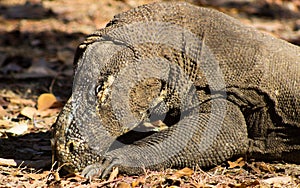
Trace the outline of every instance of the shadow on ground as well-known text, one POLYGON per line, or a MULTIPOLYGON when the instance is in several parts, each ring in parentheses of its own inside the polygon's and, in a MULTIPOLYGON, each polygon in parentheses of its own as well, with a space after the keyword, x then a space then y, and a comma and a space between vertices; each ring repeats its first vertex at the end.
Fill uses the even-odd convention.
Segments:
POLYGON ((25 167, 23 166, 32 167, 38 169, 51 169, 51 154, 50 135, 50 131, 46 132, 29 133, 21 136, 12 136, 8 135, 8 138, 0 139, 0 158, 9 159, 13 159, 17 166, 25 167))

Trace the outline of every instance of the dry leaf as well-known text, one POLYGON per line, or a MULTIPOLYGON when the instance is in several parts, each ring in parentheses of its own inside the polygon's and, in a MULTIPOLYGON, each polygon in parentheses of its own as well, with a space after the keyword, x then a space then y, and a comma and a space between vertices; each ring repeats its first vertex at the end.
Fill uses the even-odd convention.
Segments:
POLYGON ((0 118, 0 126, 1 126, 5 128, 10 127, 10 122, 6 120, 1 120, 0 118))
POLYGON ((34 173, 30 174, 25 174, 25 176, 35 180, 39 180, 45 178, 49 175, 50 172, 49 171, 45 171, 41 174, 38 174, 34 173))
POLYGON ((139 178, 131 183, 131 187, 136 187, 140 185, 141 184, 145 184, 145 180, 146 182, 145 177, 139 177, 139 178))
POLYGON ((275 169, 275 168, 268 164, 264 162, 257 162, 255 163, 256 165, 259 169, 259 170, 271 173, 274 173, 275 169))
POLYGON ((11 159, 8 159, 0 158, 0 166, 17 166, 17 162, 16 164, 15 160, 11 159))
POLYGON ((159 132, 163 130, 168 129, 168 126, 162 121, 160 120, 156 120, 158 121, 151 122, 155 128, 156 131, 159 132))
POLYGON ((263 180, 264 183, 271 184, 286 184, 292 181, 292 178, 289 176, 283 176, 281 177, 274 177, 263 180))
POLYGON ((63 103, 60 101, 55 101, 51 107, 54 108, 60 108, 64 107, 64 103, 63 103))
POLYGON ((152 122, 144 122, 143 125, 147 128, 151 129, 151 131, 154 131, 159 132, 168 128, 168 127, 163 121, 159 120, 152 122))
POLYGON ((191 169, 186 167, 187 168, 184 168, 175 172, 170 178, 173 179, 178 179, 182 177, 183 176, 190 176, 195 172, 191 169))
POLYGON ((10 103, 5 99, 4 98, 3 93, 0 93, 0 106, 3 106, 1 107, 6 106, 10 103))
POLYGON ((17 135, 21 135, 24 134, 27 130, 28 129, 28 125, 25 123, 22 123, 18 124, 14 126, 5 132, 15 134, 17 135))
POLYGON ((56 181, 60 181, 61 179, 58 171, 54 171, 53 174, 55 182, 56 181))
POLYGON ((117 184, 117 188, 131 188, 130 184, 123 182, 121 182, 117 184))
POLYGON ((26 107, 22 109, 20 113, 25 116, 31 119, 34 119, 32 118, 38 114, 38 113, 37 109, 33 107, 26 107))
POLYGON ((45 94, 41 94, 38 99, 37 103, 38 109, 38 111, 42 111, 47 109, 51 107, 57 100, 55 96, 53 94, 49 93, 43 93, 45 94))
POLYGON ((118 167, 114 168, 110 175, 109 179, 107 180, 110 181, 114 180, 117 176, 119 172, 118 169, 118 167))
POLYGON ((61 110, 62 109, 46 109, 44 110, 39 112, 39 115, 42 117, 49 117, 57 115, 61 110))
POLYGON ((233 162, 229 161, 228 160, 229 167, 227 168, 231 169, 234 168, 238 166, 239 167, 243 167, 245 164, 245 162, 241 156, 240 158, 233 162))
POLYGON ((11 103, 16 104, 22 104, 28 106, 34 106, 36 104, 33 100, 29 99, 14 98, 11 98, 10 101, 11 103))
POLYGON ((1 118, 7 115, 7 113, 1 105, 0 106, 0 118, 1 118))
POLYGON ((51 125, 55 123, 56 119, 56 115, 54 115, 52 116, 47 117, 41 116, 42 117, 43 117, 44 124, 40 125, 35 125, 38 127, 40 126, 40 128, 45 127, 45 125, 51 125))

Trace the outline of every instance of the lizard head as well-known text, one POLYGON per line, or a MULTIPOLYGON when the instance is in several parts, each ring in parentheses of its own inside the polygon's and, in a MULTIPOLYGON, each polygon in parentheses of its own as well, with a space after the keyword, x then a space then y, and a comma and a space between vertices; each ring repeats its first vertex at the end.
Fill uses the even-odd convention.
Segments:
POLYGON ((51 144, 53 153, 52 154, 52 161, 58 163, 58 168, 63 167, 63 169, 67 171, 72 173, 81 171, 87 164, 91 164, 96 161, 100 161, 100 156, 89 146, 87 142, 82 135, 76 125, 76 121, 75 120, 71 110, 71 100, 69 100, 63 109, 58 118, 56 122, 52 128, 52 134, 51 144))
MULTIPOLYGON (((99 79, 95 85, 91 86, 92 90, 87 87, 87 90, 91 90, 91 97, 73 93, 61 112, 58 117, 55 124, 53 125, 51 142, 53 154, 52 160, 57 162, 58 166, 71 173, 81 171, 88 165, 101 161, 104 153, 111 148, 110 146, 115 142, 118 137, 128 132, 131 128, 120 123, 117 116, 118 112, 114 112, 112 105, 112 90, 114 78, 113 76, 109 76, 99 79)), ((161 87, 159 80, 151 79, 146 82, 141 82, 131 90, 130 95, 132 98, 130 99, 131 107, 135 117, 141 121, 143 115, 139 113, 145 111, 151 101, 142 100, 150 95, 154 95, 149 98, 156 98, 155 94, 161 87), (150 85, 152 85, 149 90, 144 89, 150 85)), ((118 101, 114 101, 114 104, 119 108, 118 101)), ((89 91, 84 94, 88 95, 89 91)))

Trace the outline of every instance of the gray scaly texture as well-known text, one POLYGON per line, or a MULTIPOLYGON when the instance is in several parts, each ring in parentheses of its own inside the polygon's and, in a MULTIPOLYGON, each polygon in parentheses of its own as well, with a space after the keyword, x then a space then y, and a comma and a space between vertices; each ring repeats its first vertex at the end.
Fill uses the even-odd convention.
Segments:
POLYGON ((116 16, 106 27, 90 35, 78 48, 75 58, 75 75, 72 95, 60 114, 54 127, 52 143, 54 154, 60 165, 64 164, 64 168, 71 172, 83 171, 83 175, 90 178, 95 175, 106 176, 114 166, 128 174, 144 173, 144 169, 159 170, 172 167, 176 168, 198 166, 207 167, 219 164, 233 157, 242 156, 259 160, 281 160, 300 164, 300 47, 257 31, 218 11, 177 2, 178 3, 158 3, 141 6, 116 16))

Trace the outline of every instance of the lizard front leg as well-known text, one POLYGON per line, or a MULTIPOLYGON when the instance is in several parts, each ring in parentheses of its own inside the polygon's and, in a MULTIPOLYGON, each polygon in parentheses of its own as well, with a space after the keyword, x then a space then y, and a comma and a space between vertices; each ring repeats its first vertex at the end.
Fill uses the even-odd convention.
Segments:
POLYGON ((90 165, 85 168, 82 173, 85 177, 90 178, 96 175, 100 175, 104 178, 110 172, 113 167, 119 167, 120 171, 125 171, 130 174, 136 174, 143 173, 144 169, 159 170, 172 167, 180 167, 200 165, 208 167, 222 162, 234 156, 242 155, 246 154, 249 145, 248 141, 246 124, 243 116, 238 107, 224 99, 213 99, 209 105, 217 105, 216 111, 208 113, 199 112, 199 109, 195 108, 189 112, 185 112, 186 114, 178 123, 170 127, 134 143, 111 151, 105 154, 102 162, 90 165))

